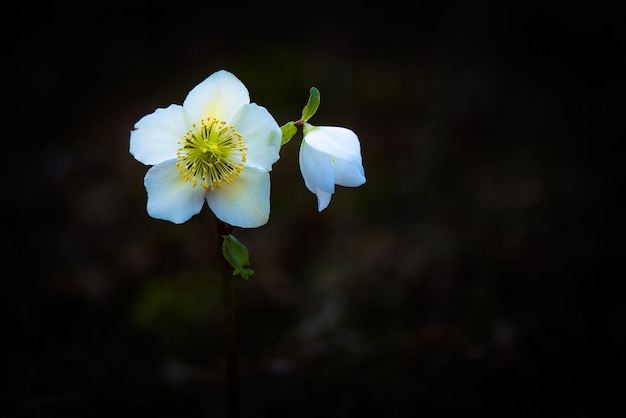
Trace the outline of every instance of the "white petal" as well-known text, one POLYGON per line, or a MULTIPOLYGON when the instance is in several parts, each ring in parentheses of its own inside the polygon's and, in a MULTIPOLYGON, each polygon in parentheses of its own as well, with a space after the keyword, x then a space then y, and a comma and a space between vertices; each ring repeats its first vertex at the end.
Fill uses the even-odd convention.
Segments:
POLYGON ((360 157, 358 160, 354 158, 350 160, 343 160, 339 159, 333 160, 333 166, 335 183, 342 186, 351 187, 358 187, 366 182, 364 172, 360 157))
POLYGON ((333 164, 329 155, 318 150, 308 145, 307 141, 303 140, 301 144, 299 155, 299 163, 301 172, 307 188, 317 196, 318 200, 318 210, 321 211, 327 207, 330 202, 331 195, 334 191, 334 186, 335 182, 334 177, 333 164))
POLYGON ((309 129, 305 137, 308 144, 317 149, 340 159, 348 159, 357 158, 360 162, 360 143, 358 137, 353 131, 346 128, 340 127, 317 126, 309 129))
POLYGON ((247 149, 246 154, 246 161, 245 165, 255 167, 269 171, 274 163, 279 159, 279 152, 281 145, 282 133, 279 126, 274 119, 266 109, 253 103, 241 107, 237 112, 229 123, 233 125, 236 131, 242 135, 244 145, 247 149))
POLYGON ((213 117, 221 121, 226 121, 230 120, 238 109, 245 104, 250 102, 248 91, 244 84, 231 73, 223 70, 214 73, 192 89, 187 96, 183 103, 183 107, 190 113, 194 121, 198 122, 209 117, 213 117))
POLYGON ((135 130, 131 131, 130 136, 130 153, 139 161, 148 165, 153 165, 176 157, 176 152, 180 146, 179 141, 181 141, 191 124, 185 111, 181 106, 173 104, 166 108, 159 108, 152 113, 141 118, 135 125, 135 130))
POLYGON ((176 164, 176 158, 156 165, 149 169, 145 177, 144 182, 148 195, 147 210, 151 217, 170 221, 177 224, 183 223, 199 212, 204 204, 204 198, 206 191, 200 186, 192 187, 191 183, 183 179, 176 164))
POLYGON ((207 193, 206 200, 213 213, 221 220, 231 225, 246 228, 255 228, 266 224, 269 218, 270 208, 270 177, 267 171, 251 167, 245 167, 238 177, 232 183, 207 193))
POLYGON ((316 194, 318 202, 318 212, 320 212, 327 208, 331 200, 332 193, 328 193, 321 190, 318 190, 316 194))

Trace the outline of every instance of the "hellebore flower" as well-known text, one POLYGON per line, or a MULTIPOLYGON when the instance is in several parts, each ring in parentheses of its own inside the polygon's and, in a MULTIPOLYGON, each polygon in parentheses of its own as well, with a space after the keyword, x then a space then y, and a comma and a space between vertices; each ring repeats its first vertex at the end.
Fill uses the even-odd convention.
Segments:
POLYGON ((306 187, 317 196, 319 213, 325 209, 329 204, 335 189, 335 184, 348 187, 356 187, 365 183, 365 178, 359 139, 353 131, 348 128, 323 126, 317 127, 304 122, 303 132, 304 136, 299 153, 299 165, 306 187))
POLYGON ((265 108, 250 102, 248 90, 241 81, 229 72, 221 70, 211 75, 191 90, 181 105, 173 104, 166 108, 160 108, 140 119, 130 134, 130 153, 141 163, 152 166, 145 175, 144 184, 147 191, 147 211, 151 217, 170 221, 177 224, 185 222, 202 209, 205 200, 217 218, 230 225, 247 228, 263 226, 269 220, 270 204, 270 172, 273 164, 278 160, 281 143, 281 131, 275 120, 265 108))

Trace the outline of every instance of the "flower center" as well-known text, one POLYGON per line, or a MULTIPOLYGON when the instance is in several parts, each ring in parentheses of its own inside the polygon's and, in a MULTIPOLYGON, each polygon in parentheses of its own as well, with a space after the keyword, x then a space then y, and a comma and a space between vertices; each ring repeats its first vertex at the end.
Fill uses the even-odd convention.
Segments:
POLYGON ((225 122, 211 118, 202 121, 199 128, 195 123, 185 135, 177 152, 179 172, 185 180, 191 182, 194 187, 199 184, 205 189, 213 190, 233 182, 243 169, 243 164, 246 160, 246 148, 243 143, 242 137, 231 125, 227 126, 225 122))

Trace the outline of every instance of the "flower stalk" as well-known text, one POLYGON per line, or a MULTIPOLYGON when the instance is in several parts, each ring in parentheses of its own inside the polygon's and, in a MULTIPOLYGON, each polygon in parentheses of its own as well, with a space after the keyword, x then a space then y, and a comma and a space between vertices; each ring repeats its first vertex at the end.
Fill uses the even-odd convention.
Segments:
MULTIPOLYGON (((227 418, 240 418, 239 380, 239 367, 237 341, 237 334, 235 300, 233 283, 235 276, 233 274, 233 268, 220 252, 222 281, 223 303, 223 307, 225 354, 226 387, 227 397, 227 418)), ((216 220, 219 249, 223 246, 225 237, 231 234, 233 227, 217 218, 216 220)))

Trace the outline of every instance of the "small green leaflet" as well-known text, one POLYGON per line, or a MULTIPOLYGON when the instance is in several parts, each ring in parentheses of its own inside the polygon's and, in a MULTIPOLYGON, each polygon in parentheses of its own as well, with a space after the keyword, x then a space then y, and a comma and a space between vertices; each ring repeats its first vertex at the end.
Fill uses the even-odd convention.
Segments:
POLYGON ((318 89, 314 87, 310 88, 310 95, 307 103, 302 112, 302 121, 307 122, 316 112, 319 106, 320 102, 320 94, 318 89))
POLYGON ((285 144, 290 141, 293 136, 297 133, 297 128, 294 123, 295 122, 291 121, 282 126, 281 127, 282 135, 282 139, 281 146, 285 144))
POLYGON ((223 235, 222 253, 230 265, 234 268, 233 275, 239 274, 246 280, 255 272, 249 268, 249 258, 248 249, 232 235, 223 235))

